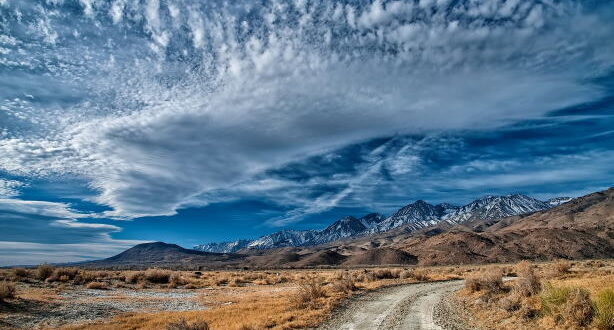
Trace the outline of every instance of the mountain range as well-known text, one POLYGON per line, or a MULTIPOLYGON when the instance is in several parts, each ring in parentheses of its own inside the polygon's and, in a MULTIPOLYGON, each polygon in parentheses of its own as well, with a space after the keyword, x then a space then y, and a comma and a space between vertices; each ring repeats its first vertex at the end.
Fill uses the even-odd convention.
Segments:
POLYGON ((311 246, 332 242, 344 239, 386 232, 403 226, 406 231, 413 231, 443 223, 454 225, 476 220, 492 220, 512 216, 526 214, 551 208, 572 199, 568 197, 558 197, 545 201, 541 201, 522 194, 514 194, 503 196, 486 196, 463 206, 457 206, 447 203, 433 205, 421 200, 416 201, 403 207, 388 217, 375 213, 368 214, 360 218, 349 216, 343 217, 322 230, 285 230, 266 235, 254 240, 242 240, 196 245, 194 249, 200 251, 218 253, 232 253, 246 249, 268 249, 286 247, 311 246))
POLYGON ((129 269, 143 269, 151 267, 167 267, 196 270, 213 269, 249 269, 335 267, 356 267, 376 265, 451 265, 473 263, 507 263, 522 260, 537 260, 607 258, 614 258, 614 188, 576 198, 541 201, 520 195, 489 196, 460 207, 445 204, 433 205, 420 201, 410 204, 386 218, 372 214, 362 218, 344 217, 322 231, 311 231, 306 235, 297 235, 291 231, 282 231, 254 241, 239 241, 235 246, 245 246, 235 253, 218 253, 198 251, 160 242, 139 244, 113 257, 79 264, 83 267, 129 269), (287 246, 276 248, 247 248, 247 246, 270 246, 274 241, 287 246), (394 229, 378 232, 379 228, 388 228, 387 224, 399 225, 394 229), (309 243, 317 239, 332 240, 325 243, 309 243), (533 212, 534 208, 544 208, 533 212))

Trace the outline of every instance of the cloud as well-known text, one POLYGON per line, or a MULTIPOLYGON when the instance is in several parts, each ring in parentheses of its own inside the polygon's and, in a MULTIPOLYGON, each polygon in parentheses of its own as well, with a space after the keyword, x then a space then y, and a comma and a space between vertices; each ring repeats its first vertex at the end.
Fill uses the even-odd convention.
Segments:
MULTIPOLYGON (((163 2, 82 2, 83 13, 64 10, 61 3, 33 6, 27 1, 9 1, 1 15, 23 14, 23 23, 4 20, 1 40, 19 40, 0 44, 9 51, 5 81, 24 74, 45 75, 49 86, 61 86, 60 96, 79 94, 50 103, 31 86, 18 86, 0 97, 6 99, 7 133, 0 136, 0 169, 13 174, 46 177, 73 175, 85 178, 99 194, 94 201, 113 208, 105 215, 119 219, 155 215, 172 215, 179 209, 216 191, 253 180, 269 169, 375 138, 409 134, 435 134, 453 131, 494 129, 522 119, 541 117, 550 111, 601 98, 605 92, 593 80, 612 68, 612 21, 577 2, 563 1, 546 6, 536 1, 520 5, 510 1, 394 1, 373 1, 362 6, 330 1, 313 1, 300 6, 282 1, 196 3, 170 0, 163 2), (34 98, 15 101, 15 90, 30 93, 34 98), (34 20, 40 28, 21 29, 34 20), (76 19, 86 14, 88 21, 76 19)), ((394 177, 421 165, 410 147, 398 151, 398 158, 376 161, 359 172, 370 173, 381 167, 394 177)), ((358 175, 312 207, 319 211, 354 193, 365 179, 358 175)))
POLYGON ((71 209, 67 204, 41 201, 31 201, 12 199, 0 199, 0 228, 2 232, 0 236, 0 266, 20 264, 36 264, 46 262, 58 262, 79 261, 107 257, 142 241, 116 240, 111 238, 110 234, 118 232, 122 229, 113 225, 85 222, 91 215, 77 212, 71 209))
POLYGON ((112 225, 85 222, 77 220, 88 218, 96 215, 75 212, 67 204, 51 202, 10 199, 0 199, 0 216, 2 220, 2 240, 43 243, 68 243, 110 241, 110 233, 121 231, 119 227, 112 225))
POLYGON ((47 244, 23 242, 0 241, 0 266, 23 265, 34 265, 44 263, 56 263, 75 262, 93 260, 105 258, 118 253, 143 241, 121 241, 115 240, 110 242, 79 244, 47 244))
POLYGON ((23 183, 19 182, 20 181, 10 180, 0 179, 0 198, 13 197, 18 195, 19 193, 19 188, 23 186, 23 183))

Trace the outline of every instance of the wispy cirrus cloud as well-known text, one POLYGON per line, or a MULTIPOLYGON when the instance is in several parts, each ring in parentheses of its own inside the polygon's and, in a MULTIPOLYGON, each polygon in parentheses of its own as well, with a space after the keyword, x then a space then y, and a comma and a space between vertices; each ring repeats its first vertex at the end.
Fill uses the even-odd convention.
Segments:
MULTIPOLYGON (((383 137, 494 129, 522 120, 541 117, 550 111, 602 98, 605 90, 595 80, 613 69, 611 5, 605 4, 595 8, 577 1, 544 2, 484 1, 365 1, 359 4, 342 1, 203 2, 172 0, 162 2, 112 1, 80 2, 77 10, 64 10, 64 2, 6 1, 0 10, 2 24, 0 46, 4 51, 2 81, 11 82, 0 94, 3 101, 0 169, 12 174, 41 177, 72 175, 85 178, 98 193, 94 201, 113 208, 104 215, 120 219, 172 214, 197 200, 204 205, 214 192, 255 180, 271 169, 351 145, 383 137)), ((394 148, 394 156, 377 156, 352 175, 336 175, 327 185, 336 187, 320 195, 306 195, 284 190, 289 199, 300 198, 313 203, 304 212, 315 212, 340 204, 374 182, 411 175, 424 165, 419 145, 394 148)), ((318 175, 310 179, 318 188, 318 175)), ((283 188, 272 186, 269 191, 279 191, 283 188)))
POLYGON ((106 224, 86 222, 87 218, 95 215, 77 212, 64 203, 10 199, 0 199, 0 266, 31 264, 46 262, 63 262, 89 260, 102 257, 107 257, 142 241, 132 240, 116 240, 111 238, 111 234, 121 231, 120 227, 106 224))

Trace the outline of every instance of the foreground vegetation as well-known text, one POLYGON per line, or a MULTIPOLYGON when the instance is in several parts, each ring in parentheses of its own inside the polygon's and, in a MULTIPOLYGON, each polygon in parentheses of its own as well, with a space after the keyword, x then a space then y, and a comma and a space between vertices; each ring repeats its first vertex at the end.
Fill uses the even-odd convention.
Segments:
MULTIPOLYGON (((287 329, 317 326, 347 297, 365 291, 398 284, 457 279, 466 279, 466 287, 458 295, 458 301, 473 315, 473 320, 484 328, 511 329, 543 329, 578 328, 614 329, 614 261, 594 261, 574 262, 561 262, 535 264, 524 262, 514 265, 372 268, 335 270, 225 271, 174 271, 162 269, 150 269, 142 271, 90 270, 42 265, 34 269, 7 269, 0 272, 0 308, 15 312, 10 306, 22 306, 24 302, 51 303, 71 303, 57 298, 64 292, 194 292, 198 300, 206 309, 201 310, 117 313, 114 317, 76 324, 67 319, 63 327, 70 329, 115 329, 120 328, 143 329, 287 329), (513 280, 505 281, 503 276, 512 276, 513 280)), ((132 298, 120 296, 121 301, 130 302, 132 298)))
POLYGON ((614 270, 611 262, 597 261, 576 262, 564 261, 535 265, 529 262, 524 261, 512 267, 489 266, 482 269, 467 279, 464 290, 458 294, 459 300, 473 315, 476 322, 484 328, 491 329, 614 329, 614 270), (509 281, 503 281, 504 275, 516 277, 509 281))

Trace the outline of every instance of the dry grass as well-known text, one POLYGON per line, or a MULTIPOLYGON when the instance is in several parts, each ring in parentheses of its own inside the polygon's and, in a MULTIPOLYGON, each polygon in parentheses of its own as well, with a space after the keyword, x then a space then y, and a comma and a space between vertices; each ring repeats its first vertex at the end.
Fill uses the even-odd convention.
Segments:
POLYGON ((14 284, 10 282, 6 281, 2 281, 1 283, 0 281, 0 302, 4 302, 8 299, 12 299, 16 297, 15 296, 16 289, 14 284))
POLYGON ((149 282, 152 283, 163 284, 168 283, 171 277, 172 273, 171 271, 159 269, 148 269, 144 274, 144 279, 149 282))
POLYGON ((465 288, 471 292, 475 292, 482 291, 493 294, 503 292, 505 288, 503 284, 503 275, 502 271, 498 268, 492 268, 485 271, 475 274, 468 278, 465 283, 465 288))
POLYGON ((614 287, 609 289, 605 289, 596 294, 595 301, 595 316, 596 326, 600 329, 614 329, 614 287))
POLYGON ((334 291, 345 293, 347 294, 352 292, 358 290, 356 283, 352 278, 348 277, 344 277, 344 278, 339 279, 332 284, 332 287, 334 291))
POLYGON ((553 277, 562 276, 570 273, 572 266, 573 266, 571 262, 567 260, 563 260, 561 259, 552 264, 552 266, 550 276, 553 277))
POLYGON ((28 277, 29 275, 29 271, 24 268, 14 268, 13 267, 12 272, 13 279, 17 281, 22 280, 28 277))
POLYGON ((323 287, 321 279, 314 278, 310 278, 300 282, 298 292, 295 296, 293 302, 300 308, 307 308, 314 309, 318 306, 321 299, 326 297, 326 292, 323 287))
POLYGON ((40 280, 45 280, 50 277, 53 273, 55 269, 56 268, 48 264, 42 264, 37 267, 36 272, 36 277, 40 280))
POLYGON ((522 261, 515 267, 517 276, 518 274, 518 279, 515 283, 514 290, 520 295, 525 297, 529 297, 535 295, 539 293, 541 289, 541 282, 535 271, 535 266, 531 263, 527 261, 522 261))
POLYGON ((197 321, 192 323, 188 323, 185 319, 181 319, 181 320, 168 324, 167 329, 168 330, 209 330, 209 326, 207 322, 203 321, 197 321))
POLYGON ((591 323, 593 316, 593 306, 588 291, 581 288, 574 288, 571 292, 563 308, 563 317, 566 322, 575 327, 583 327, 591 323))
MULTIPOLYGON (((354 294, 390 285, 463 278, 469 277, 467 290, 463 293, 469 311, 476 314, 478 320, 484 319, 485 328, 519 329, 552 328, 581 324, 570 319, 583 319, 571 315, 570 305, 581 306, 587 295, 577 297, 572 305, 571 292, 557 308, 562 322, 556 323, 553 315, 542 311, 542 294, 540 277, 552 273, 553 263, 541 264, 521 263, 517 265, 393 268, 389 267, 337 270, 224 271, 172 271, 160 269, 150 269, 146 271, 97 271, 78 269, 76 273, 61 268, 55 269, 45 278, 56 277, 54 281, 37 280, 38 270, 27 274, 28 281, 20 283, 19 298, 52 301, 59 290, 82 288, 90 283, 99 282, 111 287, 120 287, 126 290, 167 290, 174 288, 196 290, 208 310, 181 312, 132 313, 121 315, 109 320, 71 327, 70 329, 164 329, 171 323, 182 323, 183 319, 188 326, 205 322, 213 329, 291 329, 317 326, 342 300, 354 294), (508 282, 501 282, 502 273, 519 275, 518 279, 508 282)), ((597 302, 597 294, 612 286, 614 278, 614 261, 591 261, 587 262, 574 262, 573 270, 547 279, 553 287, 585 288, 594 304, 593 321, 588 325, 594 327, 602 321, 606 330, 612 307, 605 297, 599 309, 597 302)), ((13 279, 15 270, 0 270, 0 279, 13 279)))
MULTIPOLYGON (((511 330, 528 329, 614 329, 614 260, 605 261, 575 261, 572 270, 569 262, 557 262, 534 264, 522 262, 514 266, 513 273, 517 274, 519 278, 503 284, 508 288, 493 294, 490 290, 476 290, 470 280, 467 289, 458 295, 460 301, 482 328, 511 330), (540 280, 540 274, 547 276, 548 280, 544 282, 540 280)), ((482 269, 483 273, 497 266, 487 266, 482 269)))

